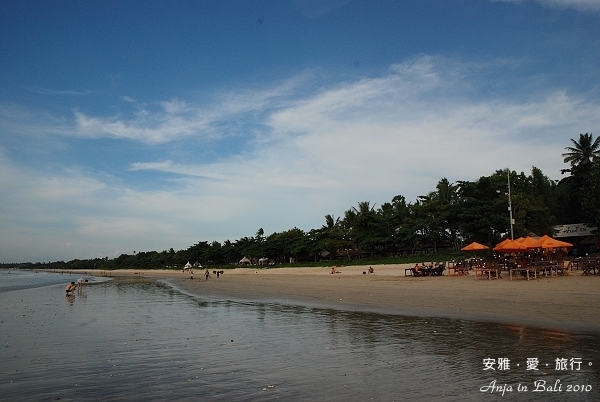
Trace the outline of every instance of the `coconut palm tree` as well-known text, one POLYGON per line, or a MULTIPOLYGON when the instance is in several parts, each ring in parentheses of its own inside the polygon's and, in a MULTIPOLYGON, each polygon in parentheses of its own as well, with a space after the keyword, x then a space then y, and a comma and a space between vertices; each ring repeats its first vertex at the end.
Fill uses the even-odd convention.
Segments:
POLYGON ((436 187, 437 191, 437 197, 442 204, 449 204, 453 202, 456 197, 457 187, 455 184, 451 184, 447 178, 441 178, 436 187))
POLYGON ((568 152, 562 154, 565 163, 570 163, 572 168, 584 164, 592 163, 595 159, 600 158, 600 137, 597 137, 594 141, 592 133, 580 134, 579 141, 571 139, 573 146, 565 148, 568 152))

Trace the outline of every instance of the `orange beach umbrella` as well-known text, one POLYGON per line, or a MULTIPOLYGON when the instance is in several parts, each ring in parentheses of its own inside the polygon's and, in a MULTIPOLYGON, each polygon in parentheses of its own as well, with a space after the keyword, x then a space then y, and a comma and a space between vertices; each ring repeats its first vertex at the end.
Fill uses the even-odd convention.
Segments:
POLYGON ((461 247, 461 251, 477 251, 489 249, 489 247, 484 245, 477 242, 473 242, 468 245, 462 248, 461 247))
POLYGON ((521 252, 526 251, 529 249, 527 247, 520 243, 514 240, 507 240, 509 241, 504 241, 500 243, 493 248, 493 251, 500 252, 521 252))
POLYGON ((516 241, 528 248, 534 248, 538 247, 536 245, 540 239, 529 236, 528 237, 522 238, 516 241))
POLYGON ((546 235, 545 235, 539 239, 535 244, 536 249, 537 248, 542 248, 549 249, 567 247, 571 247, 574 245, 573 244, 555 239, 550 237, 546 235))
POLYGON ((499 243, 494 246, 494 250, 499 247, 507 243, 508 242, 514 241, 508 238, 506 238, 503 240, 499 243))

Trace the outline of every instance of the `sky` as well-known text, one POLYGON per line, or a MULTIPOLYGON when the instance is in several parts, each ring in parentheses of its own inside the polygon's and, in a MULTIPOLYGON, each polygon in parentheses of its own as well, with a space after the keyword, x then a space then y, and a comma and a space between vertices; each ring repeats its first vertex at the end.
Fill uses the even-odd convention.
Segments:
POLYGON ((266 235, 297 227, 306 231, 323 226, 326 213, 337 217, 364 200, 377 207, 401 194, 410 202, 434 190, 438 180, 475 180, 505 168, 529 174, 533 165, 553 180, 561 179, 564 148, 581 133, 600 134, 600 0, 423 0, 153 1, 39 1, 3 0, 0 6, 0 262, 42 262, 117 256, 138 251, 184 249, 200 241, 233 240, 253 235, 262 227, 266 235))

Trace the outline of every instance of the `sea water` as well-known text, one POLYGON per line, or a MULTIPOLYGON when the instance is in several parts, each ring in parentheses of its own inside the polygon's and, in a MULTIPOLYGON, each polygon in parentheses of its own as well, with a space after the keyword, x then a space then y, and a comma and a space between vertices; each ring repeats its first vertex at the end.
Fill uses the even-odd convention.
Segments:
POLYGON ((11 269, 0 269, 0 292, 23 289, 32 288, 64 283, 65 285, 80 278, 82 276, 68 273, 59 274, 42 271, 11 269))
MULTIPOLYGON (((27 279, 34 287, 13 286, 0 292, 0 400, 56 400, 66 401, 123 400, 307 401, 500 400, 600 400, 600 350, 598 334, 569 334, 530 328, 469 321, 350 312, 273 303, 211 302, 182 293, 165 283, 142 278, 132 278, 90 283, 72 297, 65 297, 64 286, 72 277, 31 272, 23 274, 50 275, 37 280, 27 279)), ((9 274, 0 270, 0 288, 9 274)))

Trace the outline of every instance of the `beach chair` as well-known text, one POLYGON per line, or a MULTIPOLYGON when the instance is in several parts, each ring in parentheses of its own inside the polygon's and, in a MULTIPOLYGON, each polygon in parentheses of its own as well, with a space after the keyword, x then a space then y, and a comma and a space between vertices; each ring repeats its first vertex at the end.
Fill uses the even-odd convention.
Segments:
POLYGON ((431 275, 434 276, 442 276, 445 269, 445 266, 442 264, 438 264, 436 267, 431 270, 431 275))

